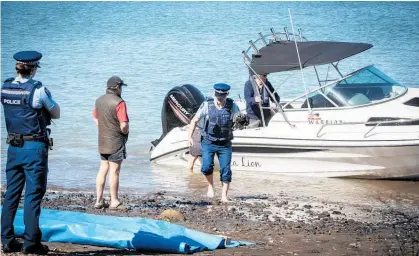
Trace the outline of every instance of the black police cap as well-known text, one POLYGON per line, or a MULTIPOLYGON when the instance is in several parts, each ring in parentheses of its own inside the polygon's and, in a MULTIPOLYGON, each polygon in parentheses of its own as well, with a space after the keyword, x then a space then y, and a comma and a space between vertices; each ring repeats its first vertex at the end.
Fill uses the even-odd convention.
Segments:
POLYGON ((39 60, 42 58, 42 54, 36 51, 22 51, 17 53, 12 57, 19 63, 29 65, 35 65, 40 68, 39 64, 39 60))

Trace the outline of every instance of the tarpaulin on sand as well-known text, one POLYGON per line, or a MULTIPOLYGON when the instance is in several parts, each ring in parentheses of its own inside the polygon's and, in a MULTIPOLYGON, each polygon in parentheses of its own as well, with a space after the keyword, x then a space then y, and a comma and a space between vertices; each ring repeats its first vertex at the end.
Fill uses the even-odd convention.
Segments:
MULTIPOLYGON (((222 237, 205 233, 186 228, 182 226, 163 221, 151 219, 96 215, 77 212, 51 210, 47 209, 42 209, 40 219, 40 226, 42 233, 42 240, 48 242, 57 242, 81 244, 127 249, 176 253, 190 253, 207 250, 214 250, 218 248, 233 247, 250 244, 245 242, 232 241, 225 246, 226 240, 222 237)), ((23 209, 18 209, 14 223, 16 236, 22 235, 24 231, 23 214, 23 209)))

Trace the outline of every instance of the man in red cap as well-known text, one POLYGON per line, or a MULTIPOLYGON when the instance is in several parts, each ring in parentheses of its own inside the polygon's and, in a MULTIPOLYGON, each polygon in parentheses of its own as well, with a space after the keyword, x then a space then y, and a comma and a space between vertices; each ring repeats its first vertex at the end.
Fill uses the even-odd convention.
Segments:
POLYGON ((101 162, 99 171, 96 178, 97 200, 95 206, 97 209, 108 207, 103 198, 103 192, 107 174, 110 173, 110 187, 111 201, 109 208, 113 209, 122 208, 122 204, 119 200, 118 196, 119 180, 119 175, 122 162, 126 157, 126 142, 128 138, 129 126, 129 121, 125 101, 121 98, 122 86, 127 86, 118 76, 113 76, 107 80, 107 87, 106 94, 99 97, 96 101, 95 108, 93 112, 94 121, 99 131, 98 136, 99 148, 99 152, 101 156, 101 162))

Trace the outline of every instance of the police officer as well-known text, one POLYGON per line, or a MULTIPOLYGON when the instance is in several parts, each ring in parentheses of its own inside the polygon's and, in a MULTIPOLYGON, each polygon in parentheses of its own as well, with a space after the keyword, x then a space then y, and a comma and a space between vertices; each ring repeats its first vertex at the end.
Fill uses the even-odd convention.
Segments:
POLYGON ((220 83, 214 84, 214 96, 203 102, 191 122, 188 134, 189 145, 193 145, 192 135, 199 121, 202 128, 202 142, 201 146, 202 156, 202 172, 206 177, 208 184, 208 197, 214 197, 213 179, 214 159, 214 155, 217 154, 220 166, 220 179, 222 183, 222 193, 221 202, 228 202, 227 194, 232 177, 231 167, 232 149, 233 129, 232 129, 234 121, 240 113, 239 109, 232 99, 227 98, 230 88, 229 84, 220 83))
POLYGON ((35 51, 24 51, 16 53, 13 57, 17 61, 15 67, 18 77, 6 79, 1 90, 1 101, 3 106, 7 132, 8 151, 6 169, 7 189, 4 198, 1 219, 1 235, 2 249, 4 253, 16 252, 21 251, 25 253, 46 254, 49 248, 41 243, 42 234, 39 228, 40 205, 46 190, 48 166, 48 148, 50 143, 48 126, 52 118, 57 120, 60 116, 60 109, 57 103, 53 100, 50 92, 42 83, 33 79, 37 71, 42 54, 35 51), (13 223, 22 193, 26 183, 24 209, 24 216, 25 230, 23 235, 24 241, 23 245, 15 239, 13 223))

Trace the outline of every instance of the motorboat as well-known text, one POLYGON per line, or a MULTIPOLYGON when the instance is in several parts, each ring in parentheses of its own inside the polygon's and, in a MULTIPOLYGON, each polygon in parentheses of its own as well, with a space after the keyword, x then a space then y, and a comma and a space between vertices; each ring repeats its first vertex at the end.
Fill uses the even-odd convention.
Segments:
MULTIPOLYGON (((305 92, 296 98, 277 102, 274 98, 270 109, 275 113, 268 124, 262 119, 262 126, 255 128, 240 127, 234 130, 232 170, 324 177, 344 177, 370 179, 419 179, 419 88, 409 88, 397 82, 373 65, 369 65, 345 74, 340 67, 349 58, 370 49, 373 45, 366 43, 323 41, 309 41, 302 35, 301 30, 289 32, 286 28, 277 34, 273 29, 266 36, 259 32, 258 39, 249 42, 250 46, 242 52, 244 63, 251 75, 249 79, 254 83, 253 75, 267 73, 271 76, 288 72, 295 72, 301 76, 301 87, 305 92), (314 79, 307 79, 308 69, 314 74, 314 79), (315 81, 315 85, 306 86, 307 81, 315 81)), ((157 165, 185 166, 190 158, 187 138, 189 122, 205 98, 196 87, 188 84, 171 89, 163 102, 162 117, 163 133, 160 139, 152 142, 150 160, 157 165)), ((244 100, 238 99, 236 103, 244 113, 246 104, 244 100)))

